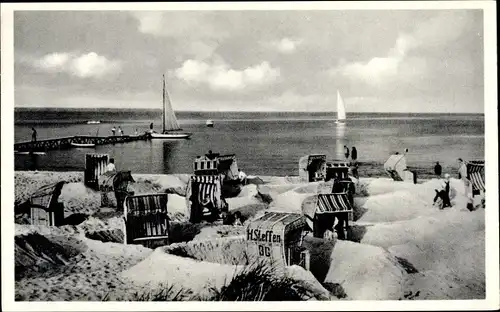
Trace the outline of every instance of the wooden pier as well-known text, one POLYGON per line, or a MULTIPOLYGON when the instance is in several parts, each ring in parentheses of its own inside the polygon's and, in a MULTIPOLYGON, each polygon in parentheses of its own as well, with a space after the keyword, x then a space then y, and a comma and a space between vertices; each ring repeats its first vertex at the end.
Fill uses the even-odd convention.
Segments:
POLYGON ((130 136, 126 135, 122 136, 109 136, 105 137, 83 136, 64 137, 60 138, 41 140, 24 142, 14 143, 14 151, 21 152, 43 152, 53 150, 75 148, 70 143, 85 144, 91 144, 100 145, 122 143, 144 140, 148 140, 150 137, 146 134, 135 136, 130 136))

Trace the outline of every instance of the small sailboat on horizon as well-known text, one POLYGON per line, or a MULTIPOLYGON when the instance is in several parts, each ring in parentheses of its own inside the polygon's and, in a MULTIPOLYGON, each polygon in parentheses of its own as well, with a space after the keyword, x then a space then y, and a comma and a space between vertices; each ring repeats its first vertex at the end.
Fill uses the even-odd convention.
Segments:
POLYGON ((179 125, 171 104, 170 98, 168 92, 166 88, 165 75, 163 75, 163 129, 162 133, 158 133, 152 130, 151 130, 150 134, 151 138, 156 139, 188 139, 193 134, 184 132, 179 132, 182 130, 179 125))
POLYGON ((345 104, 341 96, 339 91, 337 89, 337 118, 336 123, 341 125, 346 123, 346 115, 345 104))

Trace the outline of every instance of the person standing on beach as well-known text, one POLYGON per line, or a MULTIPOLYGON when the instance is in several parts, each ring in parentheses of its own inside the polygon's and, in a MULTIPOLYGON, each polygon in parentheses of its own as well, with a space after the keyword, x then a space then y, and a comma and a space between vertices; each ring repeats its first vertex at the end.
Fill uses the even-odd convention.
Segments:
POLYGON ((123 129, 122 131, 121 126, 119 126, 118 129, 118 131, 121 137, 123 134, 123 129))
POLYGON ((106 167, 106 172, 116 172, 116 168, 114 162, 114 158, 110 158, 109 163, 106 167))
POLYGON ((356 147, 353 146, 352 148, 351 155, 351 159, 355 162, 357 159, 357 151, 356 147))
POLYGON ((345 158, 348 159, 349 157, 349 149, 345 144, 344 146, 345 154, 345 158))
POLYGON ((465 163, 462 158, 458 158, 458 166, 459 164, 458 173, 458 178, 463 182, 464 186, 464 195, 466 195, 469 199, 470 201, 470 197, 473 195, 469 191, 470 182, 467 177, 467 168, 465 163))
POLYGON ((135 132, 136 137, 138 134, 138 129, 136 127, 135 132))
POLYGON ((435 166, 434 169, 435 174, 438 178, 441 177, 442 172, 442 168, 440 164, 439 165, 439 161, 437 161, 435 166))
POLYGON ((32 142, 36 142, 37 140, 37 132, 34 128, 33 126, 32 129, 32 142))
POLYGON ((116 130, 115 126, 113 126, 111 130, 112 134, 112 136, 115 136, 116 130))

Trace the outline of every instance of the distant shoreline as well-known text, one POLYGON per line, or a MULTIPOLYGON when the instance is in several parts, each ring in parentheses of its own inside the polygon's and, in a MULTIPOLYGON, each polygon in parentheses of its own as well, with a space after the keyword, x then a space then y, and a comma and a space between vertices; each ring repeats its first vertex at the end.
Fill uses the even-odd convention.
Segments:
MULTIPOLYGON (((71 112, 106 112, 110 113, 115 112, 125 112, 129 111, 142 112, 162 112, 161 108, 92 108, 80 108, 58 107, 14 107, 14 113, 34 111, 40 112, 41 111, 56 112, 60 111, 71 112)), ((276 115, 325 115, 329 115, 335 111, 219 111, 221 110, 206 111, 176 110, 176 113, 185 114, 252 114, 267 115, 271 116, 276 115)), ((421 112, 349 112, 349 115, 378 115, 405 116, 434 116, 438 115, 451 116, 458 116, 462 115, 467 116, 484 116, 484 113, 451 112, 435 112, 431 113, 421 112)))

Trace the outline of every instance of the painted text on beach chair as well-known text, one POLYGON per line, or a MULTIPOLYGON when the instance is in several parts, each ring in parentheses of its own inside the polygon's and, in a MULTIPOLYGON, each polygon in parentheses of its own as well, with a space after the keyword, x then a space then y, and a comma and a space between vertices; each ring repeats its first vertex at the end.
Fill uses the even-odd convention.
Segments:
POLYGON ((56 183, 45 186, 39 189, 33 194, 31 196, 29 200, 30 208, 30 220, 32 225, 59 226, 64 218, 64 206, 57 201, 61 193, 62 188, 66 181, 61 181, 56 183))
POLYGON ((270 212, 257 219, 252 221, 246 228, 247 252, 251 257, 250 261, 260 261, 268 263, 276 268, 293 265, 300 265, 308 270, 308 260, 307 253, 301 246, 304 233, 307 229, 304 217, 299 214, 276 212, 270 212))
POLYGON ((168 194, 143 194, 145 195, 127 196, 124 205, 125 231, 125 244, 141 244, 147 247, 166 245, 169 243, 169 219, 167 210, 168 194))
POLYGON ((326 155, 318 154, 308 155, 304 156, 299 159, 299 177, 303 180, 309 182, 320 181, 325 179, 326 175, 326 155))

